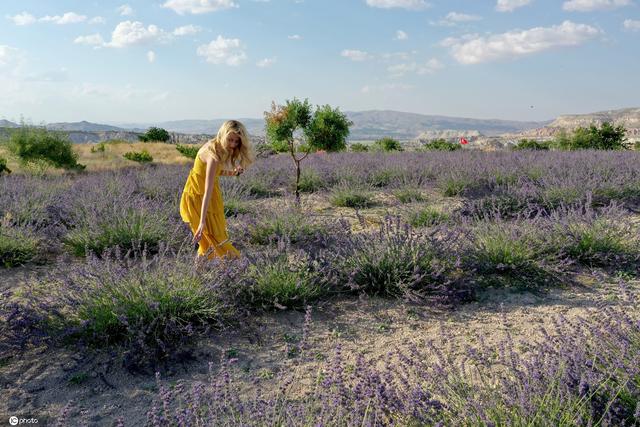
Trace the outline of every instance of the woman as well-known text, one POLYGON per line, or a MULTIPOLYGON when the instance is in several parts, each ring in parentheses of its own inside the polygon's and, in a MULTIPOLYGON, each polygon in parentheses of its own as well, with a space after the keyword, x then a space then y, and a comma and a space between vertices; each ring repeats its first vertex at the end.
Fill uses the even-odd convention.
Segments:
POLYGON ((184 222, 188 223, 194 235, 192 243, 199 243, 197 257, 198 261, 205 257, 209 259, 226 256, 239 257, 240 253, 230 242, 227 234, 222 195, 219 185, 219 176, 238 176, 253 162, 254 158, 245 126, 236 120, 228 120, 222 124, 216 136, 201 147, 196 156, 193 167, 190 172, 181 197, 180 206, 180 213, 184 222))

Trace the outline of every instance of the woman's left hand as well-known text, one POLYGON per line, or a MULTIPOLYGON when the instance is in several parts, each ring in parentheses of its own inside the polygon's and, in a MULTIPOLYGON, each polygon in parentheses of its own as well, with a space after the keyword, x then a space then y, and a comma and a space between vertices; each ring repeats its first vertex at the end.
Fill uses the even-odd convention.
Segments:
POLYGON ((235 176, 237 176, 243 173, 245 169, 240 166, 236 166, 233 171, 235 176))

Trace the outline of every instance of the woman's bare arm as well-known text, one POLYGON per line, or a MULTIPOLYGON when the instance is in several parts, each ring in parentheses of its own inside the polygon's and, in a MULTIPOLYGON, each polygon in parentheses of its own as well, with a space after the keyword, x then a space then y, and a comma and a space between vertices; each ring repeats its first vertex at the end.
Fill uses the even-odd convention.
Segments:
POLYGON ((215 172, 218 162, 213 159, 208 159, 206 167, 205 188, 203 200, 201 210, 200 223, 202 226, 205 222, 206 215, 209 204, 211 198, 215 176, 215 172))

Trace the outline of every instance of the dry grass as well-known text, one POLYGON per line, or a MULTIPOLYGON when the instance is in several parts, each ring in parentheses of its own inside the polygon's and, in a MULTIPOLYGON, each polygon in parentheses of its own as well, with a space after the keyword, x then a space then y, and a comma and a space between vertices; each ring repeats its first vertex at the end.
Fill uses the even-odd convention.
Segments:
MULTIPOLYGON (((79 154, 78 162, 82 164, 86 165, 86 170, 91 171, 108 170, 137 165, 137 163, 124 158, 123 154, 129 151, 141 151, 146 149, 153 156, 153 163, 168 164, 189 164, 194 161, 182 155, 176 150, 175 145, 163 143, 130 143, 123 141, 105 143, 105 151, 101 152, 97 151, 92 153, 91 148, 97 148, 98 144, 91 143, 79 144, 74 144, 74 151, 79 154)), ((16 159, 9 155, 6 146, 0 145, 0 156, 7 159, 8 167, 15 173, 24 173, 25 169, 19 165, 16 159)), ((50 172, 54 174, 63 172, 52 169, 50 172)), ((192 144, 182 144, 187 146, 192 144)))

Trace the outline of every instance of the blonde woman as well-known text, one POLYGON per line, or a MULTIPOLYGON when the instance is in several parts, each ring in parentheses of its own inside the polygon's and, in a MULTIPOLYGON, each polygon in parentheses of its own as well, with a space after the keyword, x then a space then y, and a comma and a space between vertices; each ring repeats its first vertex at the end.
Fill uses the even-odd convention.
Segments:
POLYGON ((182 194, 180 204, 180 213, 183 221, 189 224, 193 234, 192 244, 199 244, 196 260, 200 261, 206 257, 210 259, 224 256, 239 257, 240 253, 231 243, 227 234, 222 194, 219 185, 219 176, 238 176, 255 160, 250 143, 247 130, 243 124, 235 120, 228 120, 222 124, 216 136, 207 142, 199 149, 182 194))

